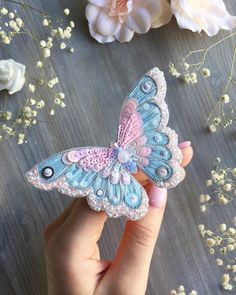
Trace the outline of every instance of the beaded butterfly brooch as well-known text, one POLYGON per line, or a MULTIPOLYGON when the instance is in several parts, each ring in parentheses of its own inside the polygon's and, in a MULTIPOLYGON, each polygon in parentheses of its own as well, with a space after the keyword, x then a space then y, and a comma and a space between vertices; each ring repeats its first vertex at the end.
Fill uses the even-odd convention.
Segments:
POLYGON ((168 108, 165 102, 166 86, 164 75, 158 68, 153 68, 141 78, 128 96, 122 107, 119 123, 116 142, 109 147, 90 147, 76 148, 58 153, 41 162, 26 174, 27 180, 38 189, 49 190, 56 189, 62 193, 74 197, 86 197, 90 207, 97 211, 104 210, 109 217, 125 216, 129 219, 134 220, 142 218, 147 212, 149 204, 147 195, 145 190, 135 179, 132 175, 137 173, 138 169, 142 170, 153 183, 159 187, 168 188, 174 187, 183 180, 184 172, 180 165, 183 156, 178 146, 178 137, 174 130, 167 127, 169 116, 168 108))

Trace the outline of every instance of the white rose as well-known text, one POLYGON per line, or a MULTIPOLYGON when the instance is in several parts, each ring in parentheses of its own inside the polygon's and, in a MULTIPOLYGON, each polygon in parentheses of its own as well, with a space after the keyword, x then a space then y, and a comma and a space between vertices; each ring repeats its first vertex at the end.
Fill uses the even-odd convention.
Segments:
POLYGON ((7 89, 10 95, 15 93, 22 89, 23 86, 25 82, 25 65, 16 62, 12 59, 7 59, 9 60, 0 60, 0 90, 7 89))
POLYGON ((157 28, 169 22, 171 18, 172 14, 169 3, 165 0, 90 0, 86 8, 86 14, 89 24, 89 28, 91 36, 101 43, 111 42, 117 40, 121 42, 127 42, 131 40, 135 32, 140 34, 145 33, 151 28, 157 28))
POLYGON ((179 27, 182 28, 188 29, 194 32, 198 32, 205 31, 207 35, 212 36, 217 34, 220 29, 228 30, 232 30, 236 25, 236 17, 229 14, 229 12, 227 11, 223 0, 171 0, 171 9, 177 20, 179 27))

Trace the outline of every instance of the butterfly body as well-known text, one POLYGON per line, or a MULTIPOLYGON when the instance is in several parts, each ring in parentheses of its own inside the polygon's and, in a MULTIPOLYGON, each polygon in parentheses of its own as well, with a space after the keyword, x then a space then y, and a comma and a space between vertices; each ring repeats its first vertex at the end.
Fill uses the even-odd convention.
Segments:
POLYGON ((133 220, 139 219, 145 215, 148 209, 148 198, 145 191, 132 175, 141 170, 146 174, 153 183, 159 186, 168 188, 176 186, 183 178, 184 174, 180 164, 182 157, 181 153, 177 146, 178 142, 176 133, 166 126, 169 118, 168 108, 164 100, 166 89, 165 80, 163 74, 158 68, 154 68, 139 81, 131 92, 123 105, 119 122, 116 142, 109 147, 88 147, 71 149, 52 156, 40 163, 27 173, 27 178, 35 187, 46 190, 56 189, 63 193, 73 197, 86 197, 91 208, 98 211, 103 210, 111 217, 125 216, 133 220))

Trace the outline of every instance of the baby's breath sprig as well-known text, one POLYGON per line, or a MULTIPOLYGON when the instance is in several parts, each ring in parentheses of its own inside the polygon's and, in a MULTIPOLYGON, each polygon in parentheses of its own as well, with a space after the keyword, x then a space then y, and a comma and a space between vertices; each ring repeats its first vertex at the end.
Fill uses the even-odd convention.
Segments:
MULTIPOLYGON (((65 94, 60 88, 60 80, 52 65, 50 58, 54 48, 58 46, 62 50, 72 53, 74 50, 69 43, 75 24, 71 19, 65 26, 63 20, 58 20, 54 21, 52 17, 46 13, 35 8, 26 3, 12 0, 4 0, 3 2, 13 3, 19 6, 17 10, 11 10, 0 3, 0 46, 8 53, 7 47, 13 42, 14 38, 26 35, 32 40, 32 43, 38 52, 38 56, 35 56, 35 64, 36 74, 33 75, 27 71, 29 68, 26 63, 26 81, 24 87, 26 93, 25 98, 19 101, 20 106, 18 110, 12 110, 9 103, 9 95, 3 92, 1 93, 6 96, 4 100, 3 106, 0 110, 0 141, 5 141, 9 136, 16 137, 18 145, 27 142, 26 137, 28 129, 37 123, 38 112, 47 105, 50 109, 49 113, 53 116, 57 107, 65 108, 65 94), (30 18, 23 19, 20 15, 27 8, 27 12, 36 12, 36 16, 41 20, 43 39, 34 31, 34 27, 30 22, 30 18)), ((67 16, 71 13, 67 7, 64 11, 64 15, 67 16)))
POLYGON ((199 224, 198 227, 201 236, 204 240, 208 249, 210 254, 215 256, 215 261, 216 265, 220 267, 222 270, 221 285, 223 289, 228 290, 232 290, 236 288, 236 226, 236 217, 234 217, 232 221, 233 225, 230 226, 225 223, 219 224, 217 228, 213 230, 209 229, 203 224, 199 224))
POLYGON ((180 285, 176 290, 174 289, 170 291, 169 295, 198 295, 198 292, 194 290, 187 292, 184 286, 182 285, 180 285))
POLYGON ((201 194, 199 197, 200 209, 201 212, 206 212, 212 206, 216 204, 222 205, 226 205, 233 201, 236 197, 236 168, 221 167, 221 161, 218 157, 215 161, 215 167, 211 171, 211 177, 206 182, 206 186, 209 190, 209 192, 205 194, 201 194))
MULTIPOLYGON (((206 66, 207 62, 206 61, 212 49, 236 37, 236 32, 232 32, 232 33, 228 35, 209 46, 209 47, 191 51, 184 57, 180 58, 177 66, 172 63, 169 64, 169 71, 172 76, 182 80, 187 84, 193 85, 197 84, 200 78, 209 78, 211 75, 211 70, 206 66)), ((222 92, 217 99, 217 101, 212 110, 207 116, 207 125, 209 132, 213 133, 217 131, 220 127, 226 128, 232 125, 236 120, 236 115, 234 105, 231 98, 232 88, 236 88, 236 81, 234 77, 234 73, 236 57, 236 47, 233 45, 233 51, 230 70, 222 92)))
POLYGON ((220 126, 224 128, 226 128, 231 125, 236 121, 236 116, 234 104, 229 93, 230 88, 231 86, 235 88, 236 88, 236 82, 234 78, 234 73, 236 57, 236 46, 233 51, 233 55, 231 67, 227 82, 226 83, 222 93, 210 114, 208 115, 207 120, 209 131, 212 133, 216 132, 217 130, 220 126))

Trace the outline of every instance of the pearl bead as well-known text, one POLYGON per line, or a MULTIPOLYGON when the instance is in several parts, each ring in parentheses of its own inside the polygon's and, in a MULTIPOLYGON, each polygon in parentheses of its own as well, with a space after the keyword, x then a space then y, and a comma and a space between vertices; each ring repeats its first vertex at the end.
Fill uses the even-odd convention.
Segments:
POLYGON ((166 167, 159 167, 158 169, 157 167, 156 173, 159 177, 164 178, 168 175, 168 171, 166 167))
POLYGON ((102 197, 104 193, 102 189, 98 189, 96 192, 96 194, 98 197, 102 197))
POLYGON ((152 90, 152 82, 150 81, 146 81, 141 87, 143 91, 143 92, 148 93, 152 90))
POLYGON ((129 161, 130 157, 127 151, 123 150, 124 151, 120 151, 118 154, 118 159, 120 163, 125 163, 129 161))
POLYGON ((157 134, 152 138, 158 143, 160 143, 162 140, 162 135, 161 134, 157 134))
POLYGON ((46 167, 42 170, 42 174, 45 178, 49 178, 53 176, 54 172, 52 168, 50 167, 46 167))
POLYGON ((130 196, 130 202, 131 204, 135 204, 137 201, 137 196, 133 194, 134 195, 130 196))
POLYGON ((141 196, 138 195, 134 193, 130 193, 126 195, 124 199, 125 203, 127 204, 129 208, 135 209, 139 207, 141 203, 141 198, 142 200, 141 196))

